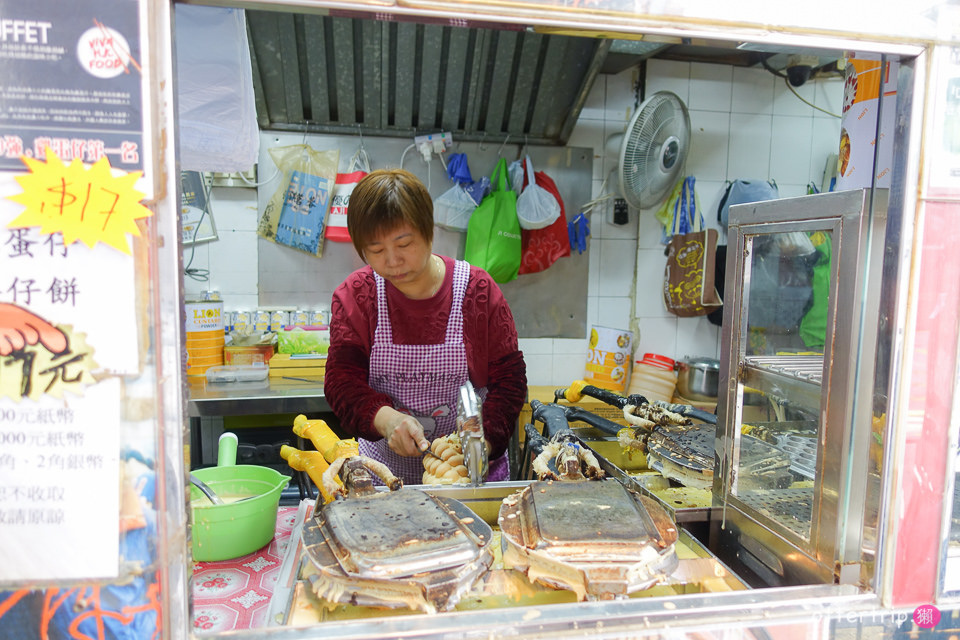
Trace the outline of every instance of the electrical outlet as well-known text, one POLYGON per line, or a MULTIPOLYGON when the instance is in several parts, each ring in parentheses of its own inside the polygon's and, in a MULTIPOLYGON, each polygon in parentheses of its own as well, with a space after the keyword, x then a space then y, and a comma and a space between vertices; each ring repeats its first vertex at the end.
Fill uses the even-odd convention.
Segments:
POLYGON ((624 225, 628 223, 629 219, 628 205, 625 199, 621 198, 614 198, 613 215, 613 223, 616 225, 624 225))
POLYGON ((425 144, 434 152, 439 154, 445 152, 447 148, 452 147, 452 134, 448 132, 437 133, 415 136, 414 141, 418 149, 422 149, 421 145, 425 144))

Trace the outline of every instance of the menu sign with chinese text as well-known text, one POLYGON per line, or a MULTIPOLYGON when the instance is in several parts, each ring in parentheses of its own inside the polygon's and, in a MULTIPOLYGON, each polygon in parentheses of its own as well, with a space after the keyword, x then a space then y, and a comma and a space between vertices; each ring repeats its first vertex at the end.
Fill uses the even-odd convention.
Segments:
POLYGON ((113 166, 127 171, 142 170, 144 154, 139 16, 139 0, 99 0, 95 3, 54 0, 0 0, 0 63, 4 71, 0 85, 0 169, 21 171, 24 167, 20 157, 44 158, 47 147, 66 163, 75 158, 85 163, 93 163, 106 156, 113 166))
POLYGON ((116 577, 119 564, 119 510, 121 376, 139 373, 138 316, 133 238, 140 234, 136 221, 152 213, 138 202, 142 194, 132 188, 138 174, 113 171, 105 158, 91 166, 77 161, 66 164, 49 152, 45 161, 25 158, 21 174, 0 173, 0 526, 5 544, 0 545, 0 582, 116 577), (68 549, 84 549, 82 554, 63 552, 68 549))
POLYGON ((100 578, 117 576, 119 563, 119 462, 120 380, 113 378, 88 388, 81 402, 65 402, 50 397, 14 403, 0 398, 0 529, 3 533, 3 542, 0 546, 0 583, 39 580, 100 578))

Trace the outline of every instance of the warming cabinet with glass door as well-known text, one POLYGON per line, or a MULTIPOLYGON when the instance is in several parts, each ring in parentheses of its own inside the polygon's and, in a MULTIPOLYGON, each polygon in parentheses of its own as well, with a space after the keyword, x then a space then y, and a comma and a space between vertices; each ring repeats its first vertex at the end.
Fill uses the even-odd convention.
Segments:
POLYGON ((715 515, 711 533, 711 548, 723 550, 726 560, 759 585, 870 583, 875 552, 883 426, 883 398, 874 398, 873 372, 877 357, 879 287, 888 191, 862 189, 739 205, 730 208, 728 257, 716 454, 718 461, 714 482, 715 515))

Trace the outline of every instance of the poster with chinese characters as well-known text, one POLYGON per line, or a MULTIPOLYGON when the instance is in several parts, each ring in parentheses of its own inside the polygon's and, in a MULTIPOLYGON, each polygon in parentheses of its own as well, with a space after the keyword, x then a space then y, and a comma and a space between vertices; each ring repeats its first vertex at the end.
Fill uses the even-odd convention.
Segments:
MULTIPOLYGON (((133 256, 100 244, 90 247, 82 242, 65 243, 63 232, 43 233, 39 227, 9 228, 24 208, 8 198, 22 190, 15 181, 15 174, 0 172, 0 304, 14 305, 27 310, 53 324, 70 324, 95 351, 93 370, 119 374, 132 374, 138 372, 139 356, 136 328, 136 312, 133 256)), ((6 364, 0 358, 0 390, 9 374, 6 364)), ((27 380, 40 378, 39 369, 34 368, 27 380)))
POLYGON ((44 160, 23 157, 24 172, 0 174, 0 450, 0 583, 21 581, 116 578, 119 565, 121 376, 139 374, 138 324, 144 314, 138 314, 133 237, 141 235, 138 220, 153 214, 141 204, 142 193, 133 188, 141 174, 112 169, 105 157, 90 166, 75 158, 67 164, 49 150, 44 160))
POLYGON ((150 170, 143 165, 151 156, 144 148, 145 138, 142 132, 144 123, 138 0, 99 0, 95 2, 64 2, 60 0, 0 0, 0 63, 3 67, 4 82, 0 86, 0 169, 18 171, 22 169, 21 156, 43 158, 47 147, 67 162, 75 157, 88 164, 107 156, 112 165, 125 171, 150 170))

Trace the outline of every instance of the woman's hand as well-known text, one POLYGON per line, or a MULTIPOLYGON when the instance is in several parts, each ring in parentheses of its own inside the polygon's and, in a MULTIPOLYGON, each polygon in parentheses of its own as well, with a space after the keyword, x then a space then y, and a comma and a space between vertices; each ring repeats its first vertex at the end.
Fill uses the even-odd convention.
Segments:
POLYGON ((377 413, 374 418, 374 426, 386 441, 390 449, 399 455, 411 457, 418 456, 431 445, 425 437, 423 427, 414 417, 400 412, 390 407, 384 406, 377 413))

